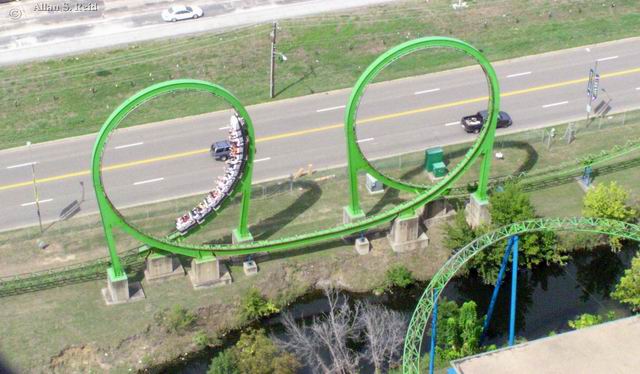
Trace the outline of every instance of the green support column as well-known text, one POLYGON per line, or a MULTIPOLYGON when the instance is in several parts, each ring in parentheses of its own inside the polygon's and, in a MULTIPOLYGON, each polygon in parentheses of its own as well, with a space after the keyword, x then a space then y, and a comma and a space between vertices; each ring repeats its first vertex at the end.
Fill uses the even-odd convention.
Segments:
POLYGON ((345 210, 351 214, 363 214, 360 206, 358 186, 358 173, 362 171, 367 172, 387 186, 399 190, 418 194, 428 191, 434 191, 434 198, 446 192, 443 186, 458 179, 472 164, 476 157, 483 156, 477 197, 484 202, 487 198, 487 187, 490 171, 491 156, 500 103, 498 79, 493 68, 485 56, 472 46, 458 39, 442 37, 425 37, 405 42, 392 48, 378 57, 372 64, 367 67, 354 86, 345 109, 345 132, 347 144, 350 201, 345 210), (386 176, 371 165, 362 152, 357 142, 356 129, 357 109, 366 88, 384 68, 398 59, 413 52, 432 47, 448 47, 465 53, 476 60, 483 70, 487 78, 489 91, 488 110, 489 116, 473 147, 459 164, 451 170, 451 175, 446 182, 435 186, 420 185, 402 182, 386 176))
POLYGON ((220 209, 227 205, 233 196, 238 192, 242 193, 241 211, 237 228, 233 232, 239 241, 251 241, 252 237, 248 228, 248 218, 250 202, 253 165, 255 150, 255 136, 251 119, 248 113, 239 100, 223 87, 204 81, 184 79, 159 83, 142 90, 126 100, 109 116, 99 132, 93 149, 91 174, 97 201, 103 224, 107 244, 112 265, 113 276, 118 277, 126 276, 117 253, 116 245, 113 235, 113 229, 119 227, 128 234, 144 243, 150 248, 161 249, 168 252, 195 257, 202 256, 199 252, 177 245, 182 237, 174 233, 161 240, 146 235, 127 223, 110 201, 105 191, 102 179, 102 157, 109 136, 126 116, 138 106, 156 97, 166 93, 181 90, 190 90, 207 92, 223 99, 244 119, 247 133, 248 151, 245 169, 241 179, 237 185, 236 189, 231 192, 220 209))

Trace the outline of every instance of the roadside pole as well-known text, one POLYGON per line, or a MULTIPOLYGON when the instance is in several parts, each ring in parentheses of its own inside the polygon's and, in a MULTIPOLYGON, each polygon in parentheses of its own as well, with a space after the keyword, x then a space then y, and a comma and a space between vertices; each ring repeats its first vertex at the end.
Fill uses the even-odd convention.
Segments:
POLYGON ((39 202, 39 196, 37 188, 36 180, 35 167, 35 162, 33 159, 31 147, 31 143, 29 140, 26 144, 29 150, 30 159, 32 175, 33 188, 34 192, 35 202, 41 235, 43 233, 43 229, 40 209, 39 202))
POLYGON ((596 60, 594 68, 590 69, 587 90, 587 95, 588 101, 586 107, 587 116, 586 119, 586 123, 587 127, 590 118, 590 114, 592 109, 591 105, 593 101, 597 99, 598 94, 599 82, 600 77, 598 73, 598 61, 596 60))
POLYGON ((273 98, 275 95, 275 55, 276 57, 275 48, 276 42, 277 26, 277 22, 274 21, 272 25, 272 30, 270 35, 271 39, 270 68, 270 98, 273 98))

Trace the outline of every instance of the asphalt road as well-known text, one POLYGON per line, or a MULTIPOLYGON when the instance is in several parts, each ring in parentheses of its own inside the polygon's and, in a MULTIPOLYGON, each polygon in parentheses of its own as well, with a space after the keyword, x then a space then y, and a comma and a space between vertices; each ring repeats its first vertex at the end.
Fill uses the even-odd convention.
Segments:
MULTIPOLYGON (((587 101, 586 84, 589 69, 598 60, 602 88, 612 100, 613 112, 639 107, 640 101, 640 38, 636 38, 494 63, 500 80, 502 108, 513 116, 514 124, 510 129, 500 129, 498 133, 508 133, 583 118, 587 101)), ((212 113, 119 130, 110 139, 104 161, 104 177, 109 195, 118 208, 198 193, 210 190, 223 165, 213 160, 207 152, 211 142, 225 138, 229 111, 212 113)), ((359 108, 358 133, 361 148, 369 158, 420 150, 433 146, 473 140, 475 135, 463 132, 458 122, 461 117, 486 107, 487 87, 480 69, 475 67, 380 83, 369 87, 359 108)), ((342 123, 344 109, 350 90, 342 90, 248 107, 256 130, 257 148, 254 181, 286 176, 309 164, 321 168, 346 164, 346 148, 342 123)), ((80 137, 33 145, 31 150, 21 147, 0 152, 0 229, 6 229, 37 224, 30 162, 34 161, 42 213, 44 221, 56 220, 62 209, 74 200, 82 200, 82 214, 96 212, 96 206, 89 173, 91 151, 96 135, 80 137)))
POLYGON ((160 14, 172 4, 182 4, 182 2, 170 0, 51 0, 44 2, 40 0, 25 0, 0 5, 0 66, 82 52, 95 49, 154 39, 173 38, 177 36, 229 29, 284 19, 383 3, 391 0, 193 0, 186 3, 200 6, 204 12, 204 17, 198 19, 169 23, 162 21, 160 14), (82 4, 83 8, 76 8, 76 4, 82 4))

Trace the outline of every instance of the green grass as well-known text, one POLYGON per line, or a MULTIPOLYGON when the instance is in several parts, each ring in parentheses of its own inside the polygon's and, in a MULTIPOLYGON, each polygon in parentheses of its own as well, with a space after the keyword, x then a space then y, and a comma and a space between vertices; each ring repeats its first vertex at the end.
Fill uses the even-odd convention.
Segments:
MULTIPOLYGON (((429 250, 399 254, 392 253, 385 238, 373 240, 374 250, 369 256, 358 256, 351 245, 345 245, 340 241, 259 259, 259 275, 251 277, 245 277, 240 266, 230 266, 234 282, 224 287, 194 291, 186 278, 151 284, 143 282, 146 297, 145 301, 116 306, 106 307, 100 296, 100 288, 106 286, 106 281, 95 281, 16 296, 2 298, 0 333, 0 353, 19 372, 53 372, 49 359, 70 346, 81 347, 88 346, 87 350, 96 350, 99 354, 76 357, 76 361, 86 361, 82 366, 58 368, 62 372, 88 372, 90 367, 96 372, 107 370, 94 362, 98 359, 114 373, 126 373, 132 367, 136 370, 151 358, 156 362, 176 358, 182 353, 193 350, 192 334, 201 329, 212 335, 221 335, 227 330, 240 327, 244 322, 239 316, 241 297, 252 287, 256 287, 271 300, 283 307, 315 286, 317 282, 330 280, 356 292, 365 292, 384 282, 385 271, 393 264, 404 264, 418 280, 428 280, 448 257, 448 253, 441 244, 441 234, 434 229, 430 236, 431 243, 434 247, 429 250), (178 304, 199 314, 198 327, 183 336, 159 332, 153 317, 155 313, 178 304)), ((128 274, 133 279, 139 279, 140 274, 128 274)))
MULTIPOLYGON (((278 49, 287 55, 288 61, 278 64, 277 99, 292 97, 352 86, 360 74, 380 53, 401 42, 417 37, 429 35, 453 36, 467 41, 481 49, 492 61, 639 35, 640 15, 637 0, 617 0, 615 6, 595 1, 558 0, 469 1, 470 7, 460 12, 452 11, 449 0, 418 1, 408 0, 387 5, 280 22, 278 49)), ((169 79, 180 78, 204 79, 220 84, 234 92, 245 105, 268 101, 269 24, 220 34, 208 34, 172 40, 154 41, 67 57, 3 68, 0 72, 0 149, 23 145, 26 141, 39 142, 94 132, 123 100, 144 87, 169 79)), ((158 99, 158 106, 142 107, 133 124, 213 111, 221 108, 222 103, 213 103, 204 95, 168 95, 158 99)), ((380 75, 377 80, 386 80, 457 67, 470 62, 461 55, 447 50, 427 54, 419 53, 399 61, 380 75)))

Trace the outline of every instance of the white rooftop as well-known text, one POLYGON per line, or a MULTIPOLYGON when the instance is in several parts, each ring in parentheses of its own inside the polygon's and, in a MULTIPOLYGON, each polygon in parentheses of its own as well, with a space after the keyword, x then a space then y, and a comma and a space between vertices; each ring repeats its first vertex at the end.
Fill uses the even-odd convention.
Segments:
POLYGON ((634 316, 594 326, 520 344, 514 346, 453 361, 452 365, 458 374, 560 374, 569 373, 592 374, 640 374, 640 316, 634 316))

